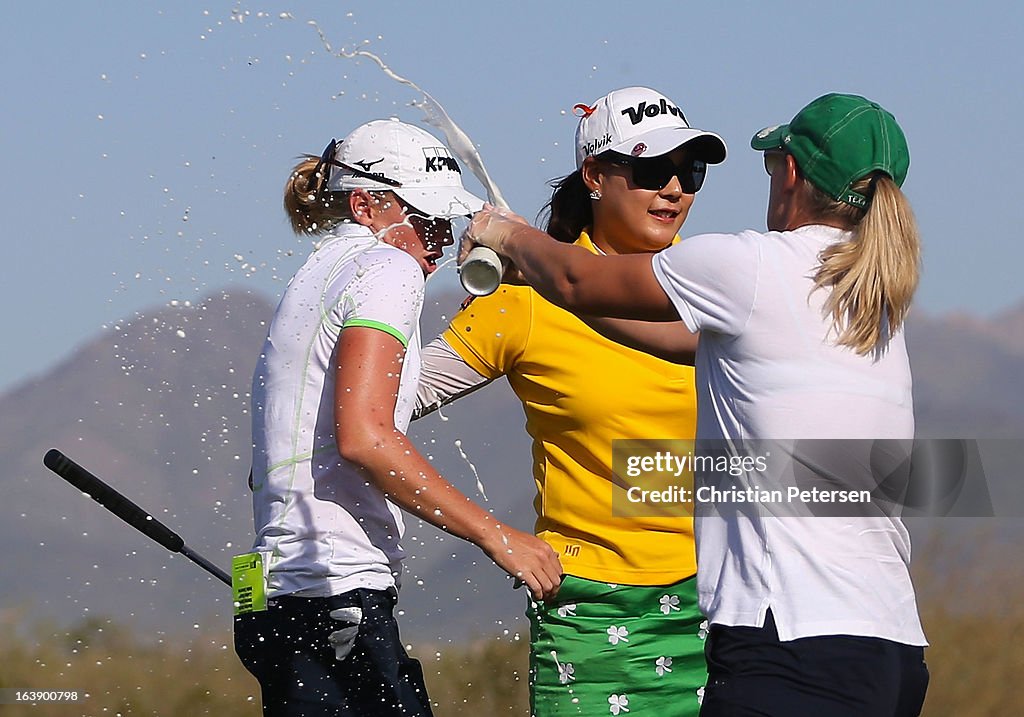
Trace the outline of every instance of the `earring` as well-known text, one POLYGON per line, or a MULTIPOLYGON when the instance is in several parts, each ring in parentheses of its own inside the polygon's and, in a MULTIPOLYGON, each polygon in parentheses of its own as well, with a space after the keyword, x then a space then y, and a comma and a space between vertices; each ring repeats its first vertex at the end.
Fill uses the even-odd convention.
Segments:
POLYGON ((601 192, 597 188, 596 190, 591 191, 589 195, 590 199, 597 201, 602 198, 601 192))

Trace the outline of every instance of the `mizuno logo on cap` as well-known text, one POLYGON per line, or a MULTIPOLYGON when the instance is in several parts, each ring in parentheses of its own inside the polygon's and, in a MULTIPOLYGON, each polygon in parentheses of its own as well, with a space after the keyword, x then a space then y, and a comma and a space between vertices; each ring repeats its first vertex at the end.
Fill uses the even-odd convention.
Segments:
POLYGON ((649 104, 644 100, 635 107, 628 107, 621 112, 621 114, 628 117, 632 125, 637 125, 646 117, 655 117, 660 115, 669 114, 676 116, 686 123, 686 119, 682 111, 677 107, 671 104, 663 97, 658 104, 649 104))
POLYGON ((357 165, 362 168, 365 172, 369 172, 374 165, 384 161, 382 157, 381 159, 374 161, 354 161, 353 163, 357 165))
POLYGON ((425 156, 425 172, 450 171, 461 174, 461 170, 456 161, 450 154, 447 148, 443 147, 423 147, 423 152, 425 156))

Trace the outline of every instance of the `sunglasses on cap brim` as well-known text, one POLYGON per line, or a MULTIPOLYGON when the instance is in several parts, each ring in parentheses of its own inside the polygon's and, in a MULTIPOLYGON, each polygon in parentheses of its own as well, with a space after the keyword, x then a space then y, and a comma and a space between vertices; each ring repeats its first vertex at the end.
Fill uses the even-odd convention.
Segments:
POLYGON ((629 167, 632 172, 632 182, 637 188, 657 191, 665 187, 674 177, 678 177, 683 193, 694 194, 702 188, 706 174, 706 161, 689 157, 677 165, 668 155, 646 158, 635 157, 608 150, 597 157, 617 165, 629 167))
POLYGON ((338 143, 336 139, 332 139, 320 156, 306 154, 305 157, 318 160, 313 174, 322 174, 323 179, 321 187, 326 188, 329 183, 331 172, 331 167, 339 167, 354 175, 365 178, 396 188, 402 187, 402 183, 378 173, 372 173, 347 163, 341 162, 334 158, 338 143))

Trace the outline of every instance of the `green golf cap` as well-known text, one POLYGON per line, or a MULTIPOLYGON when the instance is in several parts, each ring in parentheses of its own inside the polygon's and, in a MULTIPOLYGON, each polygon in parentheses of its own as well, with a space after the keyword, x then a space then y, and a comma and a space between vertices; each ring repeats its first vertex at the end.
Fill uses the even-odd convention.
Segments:
POLYGON ((874 171, 885 172, 899 187, 904 183, 909 167, 909 151, 904 134, 893 116, 878 104, 860 96, 832 93, 818 98, 804 108, 787 124, 760 130, 751 140, 752 149, 761 151, 779 149, 793 155, 802 174, 816 187, 835 199, 854 206, 865 207, 869 201, 867 197, 851 190, 851 185, 874 171))

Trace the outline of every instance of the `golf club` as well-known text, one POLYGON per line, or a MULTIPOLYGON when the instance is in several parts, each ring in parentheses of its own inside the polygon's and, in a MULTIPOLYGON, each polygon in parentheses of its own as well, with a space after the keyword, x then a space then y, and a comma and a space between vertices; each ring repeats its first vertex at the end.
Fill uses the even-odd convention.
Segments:
POLYGON ((205 558, 187 547, 181 537, 134 503, 87 470, 70 459, 57 449, 51 449, 44 455, 43 462, 45 466, 113 513, 121 519, 173 553, 180 553, 215 577, 230 587, 232 583, 230 576, 205 558))

